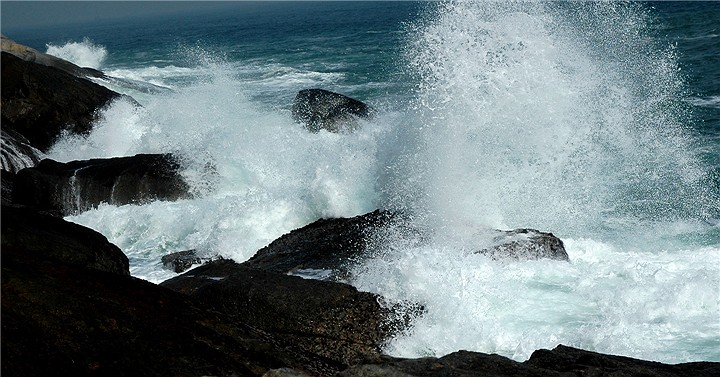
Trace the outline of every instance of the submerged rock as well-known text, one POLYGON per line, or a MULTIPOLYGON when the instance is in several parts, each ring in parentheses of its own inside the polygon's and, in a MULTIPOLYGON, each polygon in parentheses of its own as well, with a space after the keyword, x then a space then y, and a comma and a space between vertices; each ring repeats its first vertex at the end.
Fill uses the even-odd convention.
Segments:
POLYGON ((121 275, 129 275, 129 264, 128 259, 122 251, 110 242, 101 234, 93 230, 65 220, 27 208, 3 205, 1 214, 2 237, 1 235, 3 264, 10 253, 18 253, 29 258, 29 254, 38 254, 43 260, 75 265, 85 268, 109 272, 121 275))
POLYGON ((26 138, 31 146, 45 153, 57 138, 65 132, 80 134, 90 132, 93 123, 97 118, 97 111, 122 95, 106 88, 66 72, 60 69, 23 60, 3 50, 2 55, 1 118, 3 130, 12 130, 26 138))
POLYGON ((317 132, 323 129, 332 132, 352 131, 358 128, 357 118, 367 118, 371 117, 374 111, 371 107, 360 101, 344 95, 321 89, 306 89, 301 91, 296 95, 292 107, 292 115, 295 121, 303 123, 307 129, 313 132, 317 132))
POLYGON ((17 174, 13 195, 13 202, 43 210, 56 211, 64 215, 76 213, 93 208, 102 203, 117 205, 146 203, 156 200, 166 200, 170 201, 190 197, 189 186, 179 173, 180 166, 174 157, 168 154, 141 154, 137 156, 75 161, 63 163, 48 159, 41 161, 36 167, 24 169, 17 174))
POLYGON ((189 295, 206 307, 236 316, 237 320, 258 328, 298 347, 332 361, 338 365, 345 366, 376 360, 380 355, 380 347, 397 328, 397 322, 390 311, 378 303, 379 297, 371 293, 361 292, 347 284, 313 280, 245 267, 229 260, 220 260, 207 263, 161 284, 163 286, 189 295))

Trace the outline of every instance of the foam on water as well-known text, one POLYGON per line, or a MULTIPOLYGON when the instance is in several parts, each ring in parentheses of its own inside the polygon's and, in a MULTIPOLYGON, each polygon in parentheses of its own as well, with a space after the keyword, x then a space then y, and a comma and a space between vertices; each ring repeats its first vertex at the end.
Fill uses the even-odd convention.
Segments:
POLYGON ((101 68, 107 56, 107 52, 105 47, 95 44, 87 38, 80 42, 68 42, 60 47, 52 44, 48 44, 46 53, 69 61, 81 67, 87 67, 97 69, 101 68))

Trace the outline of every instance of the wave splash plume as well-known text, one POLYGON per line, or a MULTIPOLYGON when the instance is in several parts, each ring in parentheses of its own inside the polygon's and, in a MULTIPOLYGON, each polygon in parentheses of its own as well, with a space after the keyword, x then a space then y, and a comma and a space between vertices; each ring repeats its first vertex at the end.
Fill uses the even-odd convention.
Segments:
POLYGON ((81 67, 87 67, 100 70, 107 57, 107 49, 103 46, 94 44, 90 39, 85 38, 80 42, 68 42, 61 46, 48 44, 46 53, 71 62, 81 67))

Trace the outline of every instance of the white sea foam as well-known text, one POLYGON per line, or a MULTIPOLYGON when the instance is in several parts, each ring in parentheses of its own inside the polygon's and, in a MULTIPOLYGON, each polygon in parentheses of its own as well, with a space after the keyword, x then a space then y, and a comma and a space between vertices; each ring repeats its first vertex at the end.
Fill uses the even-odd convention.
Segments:
POLYGON ((94 44, 90 39, 86 38, 79 42, 68 42, 61 46, 50 44, 48 44, 46 53, 69 61, 81 67, 88 67, 96 69, 100 69, 107 56, 107 52, 104 46, 94 44))

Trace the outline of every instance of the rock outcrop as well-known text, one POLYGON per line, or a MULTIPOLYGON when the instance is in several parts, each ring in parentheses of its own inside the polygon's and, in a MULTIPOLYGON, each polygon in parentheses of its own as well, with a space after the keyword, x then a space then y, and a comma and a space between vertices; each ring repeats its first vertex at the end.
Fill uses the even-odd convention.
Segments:
POLYGON ((209 257, 201 257, 196 250, 184 250, 182 251, 174 252, 161 257, 161 263, 163 264, 163 268, 173 271, 177 273, 181 273, 189 269, 194 265, 198 265, 207 262, 211 261, 214 259, 221 259, 218 257, 213 258, 209 257))
POLYGON ((358 128, 358 118, 368 118, 372 116, 374 111, 370 106, 358 100, 348 97, 344 95, 321 89, 307 89, 299 91, 295 98, 292 107, 292 115, 295 121, 304 124, 307 129, 313 132, 318 132, 321 130, 326 130, 332 132, 345 132, 352 131, 358 128))
POLYGON ((62 219, 27 208, 3 205, 1 213, 2 219, 1 223, 2 233, 1 237, 3 265, 6 261, 9 254, 18 254, 19 258, 30 258, 34 255, 39 259, 74 265, 86 269, 91 269, 129 276, 129 262, 125 254, 102 235, 96 231, 62 219))
POLYGON ((205 307, 236 316, 237 320, 258 328, 284 341, 295 345, 308 352, 319 355, 342 367, 377 360, 380 356, 380 347, 400 324, 389 310, 383 308, 378 302, 379 297, 370 293, 360 292, 350 285, 308 279, 245 267, 230 260, 217 260, 205 264, 160 284, 163 286, 188 295, 205 307))
POLYGON ((23 60, 3 50, 1 57, 2 66, 1 107, 2 129, 14 131, 26 138, 31 146, 45 153, 57 138, 64 132, 83 134, 90 131, 93 123, 97 118, 97 111, 108 104, 114 99, 119 98, 120 94, 54 67, 47 66, 23 60))
POLYGON ((396 359, 388 358, 381 363, 360 365, 348 369, 338 374, 338 377, 480 377, 488 376, 501 377, 535 377, 556 376, 560 377, 603 376, 690 377, 717 376, 720 372, 720 363, 697 362, 671 365, 617 356, 607 355, 560 345, 552 350, 537 350, 528 361, 522 363, 497 355, 492 355, 475 352, 460 351, 438 358, 431 357, 418 359, 396 359))
POLYGON ((257 252, 253 257, 243 263, 244 266, 282 273, 299 273, 316 271, 325 271, 327 280, 344 280, 348 273, 347 269, 354 260, 363 257, 367 243, 367 237, 376 229, 388 226, 395 216, 390 212, 378 210, 367 214, 349 218, 320 219, 304 227, 292 231, 282 236, 257 252))
MULTIPOLYGON (((8 248, 2 244, 2 301, 2 357, 1 372, 3 376, 85 376, 89 375, 124 376, 260 376, 270 369, 293 368, 317 376, 329 376, 338 370, 317 356, 306 353, 261 331, 237 321, 233 317, 200 307, 189 297, 139 279, 46 258, 47 254, 16 248, 8 248)), ((3 228, 3 243, 7 234, 3 228)))
POLYGON ((63 163, 48 159, 43 160, 35 167, 22 170, 17 174, 13 191, 13 202, 42 210, 54 211, 64 215, 76 213, 95 207, 102 202, 115 205, 132 204, 141 204, 156 200, 175 200, 190 197, 189 187, 180 174, 180 166, 174 157, 168 154, 141 154, 137 156, 75 161, 63 163))

